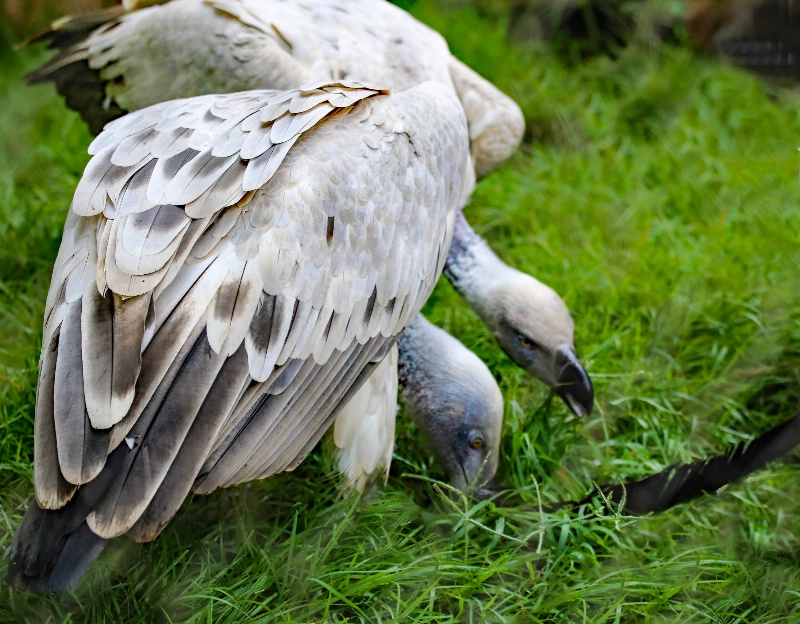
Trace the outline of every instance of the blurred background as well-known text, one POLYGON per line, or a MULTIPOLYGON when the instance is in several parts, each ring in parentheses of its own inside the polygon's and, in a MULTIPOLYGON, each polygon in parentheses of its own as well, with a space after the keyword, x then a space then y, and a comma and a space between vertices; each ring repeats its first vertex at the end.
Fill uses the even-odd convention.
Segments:
POLYGON ((0 4, 0 15, 5 36, 15 43, 31 37, 45 29, 50 22, 66 14, 83 13, 118 4, 113 0, 3 0, 0 4))

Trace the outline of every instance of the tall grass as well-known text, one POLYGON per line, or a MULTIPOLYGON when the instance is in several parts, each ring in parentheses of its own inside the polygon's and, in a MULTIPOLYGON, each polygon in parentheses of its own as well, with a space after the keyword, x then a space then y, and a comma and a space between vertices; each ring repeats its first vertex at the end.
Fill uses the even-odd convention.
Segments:
MULTIPOLYGON (((526 142, 510 163, 480 184, 468 209, 471 221, 509 263, 534 274, 563 294, 575 316, 578 348, 595 381, 598 401, 593 417, 579 421, 502 356, 483 326, 446 283, 441 283, 425 311, 487 361, 501 383, 507 401, 501 477, 512 496, 506 505, 450 500, 432 479, 440 475, 416 428, 400 415, 395 460, 388 486, 362 499, 339 498, 322 448, 293 473, 190 501, 156 542, 144 546, 117 539, 98 560, 75 595, 40 597, 0 589, 0 621, 261 622, 799 622, 800 482, 790 459, 699 503, 645 518, 539 513, 539 502, 583 495, 595 483, 637 477, 750 437, 795 412, 800 381, 799 232, 800 101, 794 92, 773 90, 754 78, 679 49, 629 49, 617 60, 598 58, 579 66, 565 65, 543 45, 510 45, 504 39, 506 24, 468 9, 446 11, 421 0, 413 11, 447 37, 455 53, 516 98, 529 120, 526 142)), ((31 493, 32 417, 43 302, 66 208, 87 156, 88 133, 47 88, 26 89, 18 76, 44 57, 28 50, 22 56, 2 58, 0 142, 0 553, 4 553, 31 493)))

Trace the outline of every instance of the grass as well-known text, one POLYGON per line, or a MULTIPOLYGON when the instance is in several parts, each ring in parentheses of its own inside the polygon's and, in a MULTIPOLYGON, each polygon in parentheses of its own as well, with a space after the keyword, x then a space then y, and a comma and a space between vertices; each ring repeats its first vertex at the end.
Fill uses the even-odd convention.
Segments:
MULTIPOLYGON (((720 451, 794 414, 800 387, 800 209, 797 148, 800 143, 800 101, 795 93, 771 88, 748 75, 676 48, 632 48, 615 60, 600 57, 578 66, 566 65, 541 44, 511 45, 504 40, 505 23, 468 9, 445 10, 420 0, 413 12, 446 36, 456 54, 515 97, 529 121, 526 142, 511 162, 479 185, 468 213, 472 222, 509 263, 534 274, 563 294, 574 314, 579 352, 594 378, 598 402, 591 419, 577 420, 504 357, 473 314, 443 282, 427 307, 430 318, 459 337, 490 365, 505 392, 506 407, 501 478, 515 498, 509 506, 449 500, 432 478, 440 476, 416 429, 400 416, 394 466, 387 487, 362 500, 340 498, 324 452, 316 450, 296 472, 190 501, 156 542, 144 546, 120 539, 110 545, 73 596, 39 597, 0 588, 0 622, 357 622, 794 622, 800 621, 800 483, 791 457, 714 497, 656 516, 539 514, 539 502, 584 495, 594 483, 639 477, 671 464, 720 451)), ((43 58, 41 50, 0 58, 0 329, 0 554, 4 559, 16 525, 31 495, 33 410, 42 310, 65 211, 85 162, 89 135, 76 115, 65 110, 51 89, 23 87, 19 77, 43 58)))

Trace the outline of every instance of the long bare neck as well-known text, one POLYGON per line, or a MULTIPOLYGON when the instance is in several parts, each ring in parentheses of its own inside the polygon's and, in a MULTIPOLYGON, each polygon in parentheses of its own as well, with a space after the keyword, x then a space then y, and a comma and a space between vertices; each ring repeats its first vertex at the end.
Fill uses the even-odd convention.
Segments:
POLYGON ((453 239, 444 268, 444 274, 459 293, 484 321, 490 323, 492 319, 493 300, 491 295, 493 287, 500 281, 511 277, 517 272, 501 261, 481 237, 476 234, 461 212, 456 218, 453 239))

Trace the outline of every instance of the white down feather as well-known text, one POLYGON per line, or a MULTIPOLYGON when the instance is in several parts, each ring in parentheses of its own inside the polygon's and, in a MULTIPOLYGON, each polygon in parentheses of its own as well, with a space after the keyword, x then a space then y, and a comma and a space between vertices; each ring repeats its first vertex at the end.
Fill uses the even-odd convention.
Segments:
POLYGON ((344 488, 361 491, 382 472, 384 481, 387 479, 393 451, 398 389, 397 367, 398 361, 398 348, 395 344, 361 388, 339 412, 334 423, 334 442, 337 448, 337 466, 345 481, 344 488))

